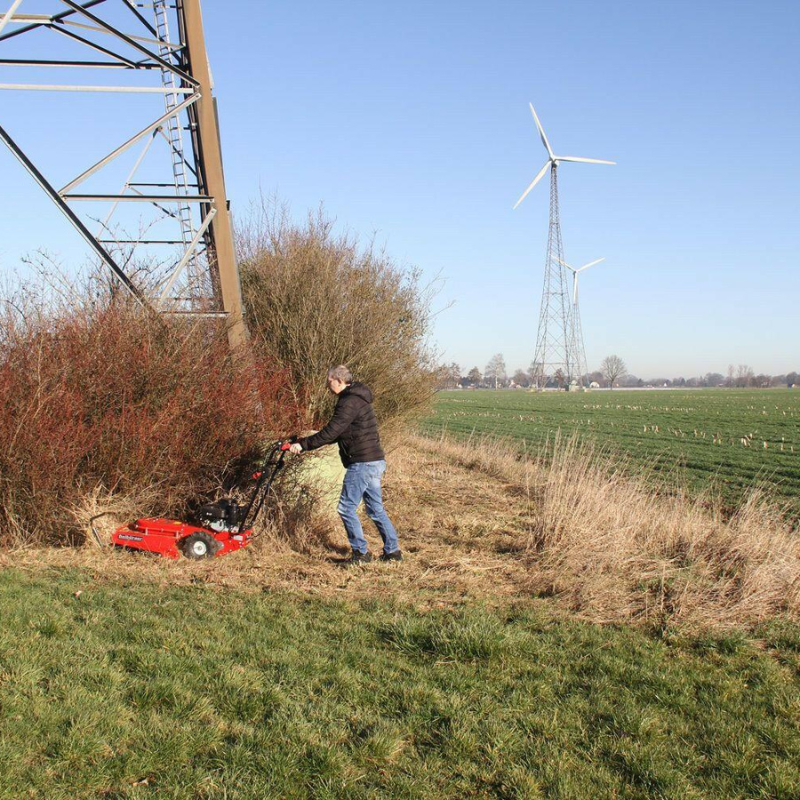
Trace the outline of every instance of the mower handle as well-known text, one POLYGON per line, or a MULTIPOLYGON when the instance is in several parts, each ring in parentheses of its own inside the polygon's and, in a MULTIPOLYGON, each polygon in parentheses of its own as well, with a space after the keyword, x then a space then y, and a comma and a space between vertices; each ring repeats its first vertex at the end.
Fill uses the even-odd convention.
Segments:
POLYGON ((238 532, 242 534, 248 524, 252 525, 260 513, 275 478, 282 467, 286 454, 293 443, 277 441, 271 446, 265 458, 260 470, 253 474, 253 478, 256 482, 251 497, 244 514, 240 522, 238 532))

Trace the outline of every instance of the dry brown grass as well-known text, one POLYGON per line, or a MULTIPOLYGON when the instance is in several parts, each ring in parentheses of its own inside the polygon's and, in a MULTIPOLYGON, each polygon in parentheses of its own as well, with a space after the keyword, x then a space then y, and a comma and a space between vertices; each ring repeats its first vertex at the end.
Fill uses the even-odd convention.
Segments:
POLYGON ((544 459, 520 459, 518 451, 500 442, 483 441, 469 446, 445 441, 437 442, 442 455, 469 468, 501 478, 517 486, 533 508, 534 522, 526 546, 530 590, 537 594, 556 596, 573 611, 600 623, 630 621, 659 625, 679 623, 702 627, 749 626, 781 613, 800 618, 800 536, 759 488, 755 488, 738 512, 728 519, 709 498, 654 491, 651 482, 631 480, 628 470, 575 439, 555 441, 544 459))
MULTIPOLYGON (((14 565, 27 569, 72 566, 86 567, 97 577, 170 584, 199 582, 254 591, 282 590, 349 599, 391 598, 423 608, 479 601, 501 605, 550 595, 562 609, 596 622, 703 627, 750 626, 781 612, 800 618, 800 539, 772 505, 757 493, 728 521, 705 500, 659 494, 614 469, 602 456, 573 442, 556 442, 548 461, 520 459, 517 452, 499 442, 460 443, 411 437, 390 452, 384 502, 397 526, 406 558, 402 564, 374 564, 350 571, 340 567, 349 550, 330 495, 317 483, 312 491, 317 497, 314 515, 299 513, 296 498, 266 520, 260 536, 249 549, 211 562, 170 561, 97 548, 16 551, 0 554, 0 566, 14 565)), ((115 515, 100 520, 108 536, 114 524, 126 521, 124 504, 115 515)), ((380 541, 368 519, 364 526, 373 551, 380 551, 380 541)), ((104 504, 108 498, 96 498, 82 513, 104 504)), ((336 469, 324 471, 334 486, 338 480, 336 469)))

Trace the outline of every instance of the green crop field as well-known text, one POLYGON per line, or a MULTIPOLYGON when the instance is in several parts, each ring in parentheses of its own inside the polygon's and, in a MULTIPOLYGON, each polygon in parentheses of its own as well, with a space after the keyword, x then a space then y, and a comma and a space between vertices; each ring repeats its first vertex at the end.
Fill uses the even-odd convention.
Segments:
POLYGON ((441 392, 435 401, 433 414, 423 421, 423 430, 430 435, 445 432, 460 437, 487 435, 506 437, 537 449, 558 432, 592 438, 604 448, 630 457, 633 468, 646 467, 669 475, 669 480, 696 491, 714 489, 727 503, 739 503, 750 487, 759 484, 770 486, 781 500, 788 502, 793 514, 800 513, 800 391, 785 389, 753 390, 708 390, 602 390, 583 393, 471 390, 441 392))

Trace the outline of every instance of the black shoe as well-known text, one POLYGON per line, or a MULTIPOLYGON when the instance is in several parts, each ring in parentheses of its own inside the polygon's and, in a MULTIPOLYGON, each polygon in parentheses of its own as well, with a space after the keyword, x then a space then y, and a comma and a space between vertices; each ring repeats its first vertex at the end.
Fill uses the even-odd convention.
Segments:
POLYGON ((344 566, 355 566, 370 563, 373 559, 372 554, 368 552, 362 553, 358 551, 353 551, 350 559, 344 562, 344 566))
POLYGON ((385 562, 398 562, 403 560, 402 552, 398 548, 398 550, 389 553, 383 552, 379 558, 380 561, 385 562))

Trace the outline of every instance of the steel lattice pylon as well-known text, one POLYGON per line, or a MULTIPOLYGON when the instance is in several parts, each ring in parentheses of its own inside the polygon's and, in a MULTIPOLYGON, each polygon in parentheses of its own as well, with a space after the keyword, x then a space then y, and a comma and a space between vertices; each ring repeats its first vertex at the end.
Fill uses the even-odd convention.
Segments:
POLYGON ((226 316, 232 344, 240 344, 245 338, 239 281, 224 182, 218 126, 205 45, 199 0, 153 0, 147 4, 128 0, 92 0, 80 3, 70 0, 52 0, 50 14, 25 14, 19 10, 24 0, 14 0, 7 12, 0 14, 0 68, 65 70, 104 77, 91 83, 0 83, 2 90, 91 93, 94 98, 109 93, 129 99, 132 115, 135 97, 162 95, 162 109, 149 111, 146 125, 58 189, 2 126, 0 137, 90 246, 115 280, 143 304, 162 312, 226 316), (91 59, 31 57, 37 44, 48 48, 45 55, 61 51, 51 46, 57 38, 91 54, 91 59), (110 171, 137 148, 141 149, 121 187, 104 185, 110 171), (138 210, 138 232, 132 234, 120 216, 133 204, 138 210), (143 168, 150 166, 160 149, 163 158, 155 175, 140 179, 143 168), (104 83, 105 76, 138 75, 141 80, 104 83), (77 209, 82 207, 105 208, 97 217, 77 209), (149 20, 139 9, 151 9, 149 20), (95 233, 90 230, 93 221, 100 224, 95 233))
POLYGON ((544 388, 548 381, 555 380, 568 387, 576 367, 573 318, 564 261, 563 245, 560 224, 557 173, 557 164, 553 163, 551 168, 550 191, 549 231, 539 323, 534 361, 532 367, 534 383, 537 389, 544 388))
POLYGON ((571 350, 573 354, 573 377, 581 387, 585 385, 585 377, 588 371, 587 362, 585 352, 585 347, 578 304, 577 301, 572 304, 572 345, 571 350))

